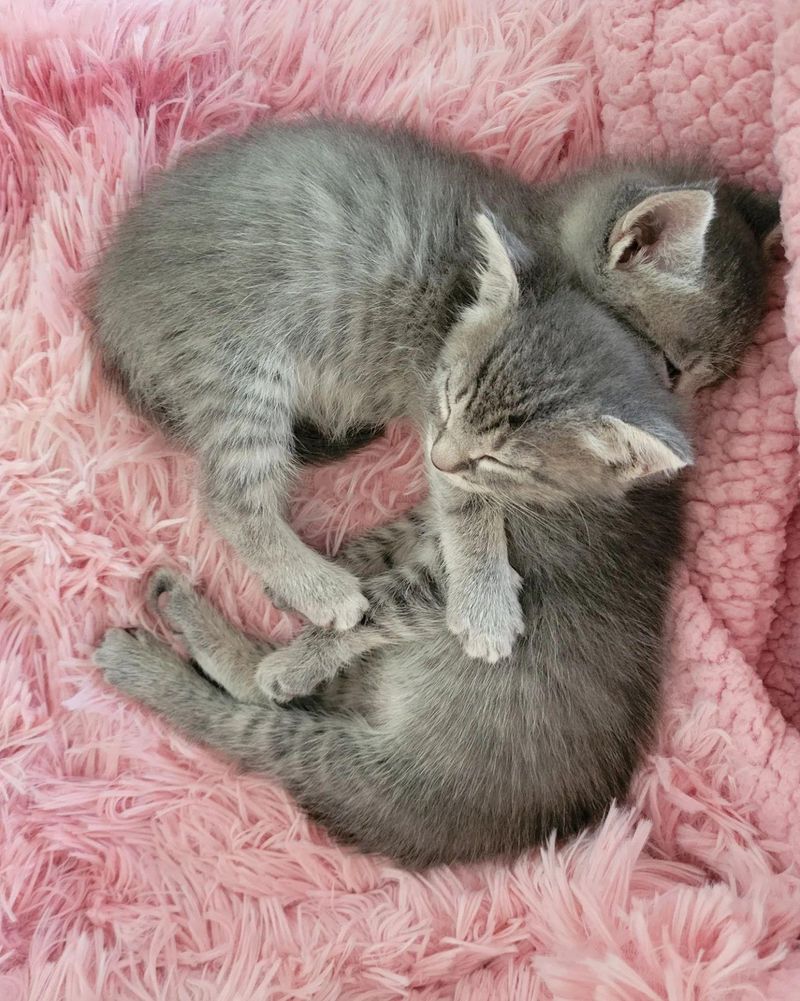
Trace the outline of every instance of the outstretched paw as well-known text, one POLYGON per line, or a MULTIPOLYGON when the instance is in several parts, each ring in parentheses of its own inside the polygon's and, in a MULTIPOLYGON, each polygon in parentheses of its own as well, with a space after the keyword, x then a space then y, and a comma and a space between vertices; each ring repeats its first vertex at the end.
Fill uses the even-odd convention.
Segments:
POLYGON ((447 609, 447 624, 450 631, 459 638, 464 652, 470 657, 492 663, 511 656, 518 639, 525 631, 525 624, 518 598, 519 576, 509 567, 509 573, 492 587, 480 588, 471 593, 454 590, 448 594, 447 609))
POLYGON ((362 592, 357 577, 339 567, 326 563, 321 570, 315 569, 314 576, 306 580, 296 579, 292 582, 296 593, 294 602, 295 608, 315 625, 339 631, 348 631, 359 623, 369 608, 369 602, 362 592))
POLYGON ((261 691, 271 700, 280 703, 285 703, 295 699, 313 694, 318 687, 331 679, 337 673, 335 667, 313 657, 298 657, 298 651, 294 645, 302 641, 295 640, 295 644, 283 649, 272 652, 262 659, 256 673, 256 682, 261 691))
POLYGON ((133 698, 155 708, 159 708, 166 694, 174 690, 176 682, 175 676, 191 670, 187 664, 179 658, 171 648, 143 629, 109 629, 95 653, 95 660, 109 683, 133 698))

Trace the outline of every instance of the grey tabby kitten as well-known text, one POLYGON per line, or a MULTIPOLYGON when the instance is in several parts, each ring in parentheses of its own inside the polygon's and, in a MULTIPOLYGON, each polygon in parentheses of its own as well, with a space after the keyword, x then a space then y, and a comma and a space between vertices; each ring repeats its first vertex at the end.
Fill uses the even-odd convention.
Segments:
MULTIPOLYGON (((637 476, 641 450, 652 449, 661 467, 666 454, 683 464, 690 457, 677 402, 629 331, 579 292, 540 272, 535 288, 518 288, 520 308, 506 323, 485 327, 482 295, 456 327, 472 343, 471 363, 449 369, 439 424, 460 441, 498 428, 507 440, 502 452, 510 468, 497 474, 526 484, 526 491, 497 491, 492 508, 506 525, 508 560, 521 580, 520 599, 527 630, 511 655, 490 671, 466 655, 448 627, 444 600, 451 581, 435 518, 423 510, 349 545, 337 564, 362 579, 370 614, 347 633, 307 627, 290 646, 275 651, 238 633, 184 583, 164 571, 154 576, 149 595, 215 686, 144 630, 110 630, 96 654, 109 682, 160 713, 189 736, 223 753, 245 768, 264 771, 281 781, 305 809, 339 839, 415 867, 517 854, 551 834, 568 835, 601 817, 614 798, 624 797, 656 719, 663 658, 663 626, 672 570, 680 545, 680 486, 675 478, 637 476), (597 479, 634 476, 630 490, 596 490, 597 479), (526 443, 508 425, 524 412, 526 443), (316 689, 311 699, 288 701, 316 689)), ((496 302, 505 300, 499 285, 493 285, 496 302)), ((473 473, 488 482, 494 470, 473 473)))
POLYGON ((539 255, 559 257, 559 269, 624 316, 675 366, 691 364, 695 382, 724 371, 761 314, 765 268, 758 244, 763 235, 725 190, 712 184, 652 187, 658 174, 606 172, 542 193, 497 170, 401 132, 317 122, 294 126, 270 126, 196 155, 162 179, 124 221, 96 276, 92 315, 103 362, 135 406, 201 459, 208 509, 218 529, 279 598, 318 625, 353 628, 369 605, 355 575, 304 546, 284 520, 286 498, 306 440, 337 443, 403 415, 416 420, 426 438, 433 506, 448 576, 447 621, 469 655, 492 661, 509 654, 524 625, 517 594, 520 580, 507 561, 504 524, 492 499, 499 490, 541 501, 625 489, 639 476, 679 467, 685 461, 648 428, 605 422, 588 450, 567 434, 556 445, 589 455, 573 481, 559 477, 555 443, 540 459, 541 442, 530 437, 527 398, 512 386, 503 421, 487 420, 456 432, 443 417, 457 419, 470 398, 454 394, 447 375, 470 368, 476 345, 506 326, 528 322, 518 284, 530 286, 539 255), (719 316, 724 314, 733 349, 698 366, 676 347, 675 327, 688 314, 701 353, 707 328, 720 344, 719 316), (706 251, 706 235, 725 233, 726 255, 706 251), (642 307, 656 289, 658 312, 642 307))

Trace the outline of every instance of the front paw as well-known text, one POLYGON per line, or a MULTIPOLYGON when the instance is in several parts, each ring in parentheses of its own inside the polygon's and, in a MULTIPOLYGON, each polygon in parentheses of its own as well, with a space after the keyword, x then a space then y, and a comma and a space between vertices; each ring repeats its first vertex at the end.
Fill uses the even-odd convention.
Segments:
POLYGON ((295 580, 296 598, 293 603, 294 607, 312 623, 320 627, 340 631, 350 630, 360 622, 369 608, 369 602, 362 592, 357 577, 331 564, 325 564, 323 572, 317 574, 306 582, 295 580))
POLYGON ((107 631, 95 654, 95 661, 102 670, 107 681, 121 691, 148 706, 158 708, 167 689, 174 688, 175 672, 189 671, 188 666, 170 648, 144 629, 112 629, 107 631))
POLYGON ((256 673, 256 681, 259 687, 270 700, 279 703, 285 703, 294 699, 310 695, 322 684, 330 679, 336 673, 312 658, 298 662, 296 651, 289 648, 270 653, 261 662, 256 673))
POLYGON ((470 658, 483 660, 491 664, 512 655, 517 639, 525 632, 525 625, 517 594, 517 583, 512 577, 499 589, 477 589, 471 593, 453 593, 448 596, 447 609, 447 624, 450 631, 460 639, 463 650, 470 658))

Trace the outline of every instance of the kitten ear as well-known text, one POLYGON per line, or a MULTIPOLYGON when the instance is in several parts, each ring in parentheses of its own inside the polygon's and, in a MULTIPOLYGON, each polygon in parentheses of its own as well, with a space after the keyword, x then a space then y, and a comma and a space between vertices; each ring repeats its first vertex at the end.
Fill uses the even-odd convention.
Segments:
POLYGON ((611 269, 631 269, 641 265, 648 265, 681 277, 691 277, 702 264, 706 233, 715 211, 714 195, 709 190, 699 189, 662 190, 645 198, 618 220, 612 230, 608 244, 608 264, 611 269))
POLYGON ((611 416, 603 416, 590 428, 583 432, 583 446, 613 468, 621 481, 630 482, 649 475, 660 474, 672 475, 693 462, 691 447, 687 439, 672 426, 668 430, 669 442, 641 428, 611 416))
POLYGON ((476 269, 477 287, 477 302, 465 312, 465 316, 471 310, 483 315, 495 313, 502 314, 515 305, 519 297, 519 288, 517 278, 507 244, 508 235, 486 209, 477 213, 474 220, 479 251, 483 259, 478 264, 476 269), (506 242, 501 236, 501 230, 506 238, 506 242))
POLYGON ((762 247, 767 260, 777 260, 783 256, 779 198, 770 193, 758 191, 733 183, 723 183, 719 190, 727 196, 750 228, 762 247))
POLYGON ((768 261, 779 261, 784 257, 783 234, 782 225, 779 221, 766 235, 762 240, 762 246, 764 254, 768 261))
POLYGON ((477 283, 474 301, 463 310, 448 334, 443 357, 446 364, 452 365, 467 357, 474 356, 476 350, 492 342, 501 326, 503 320, 515 307, 519 298, 519 286, 510 254, 497 226, 488 212, 484 210, 474 214, 474 225, 478 254, 475 265, 475 275, 477 283))

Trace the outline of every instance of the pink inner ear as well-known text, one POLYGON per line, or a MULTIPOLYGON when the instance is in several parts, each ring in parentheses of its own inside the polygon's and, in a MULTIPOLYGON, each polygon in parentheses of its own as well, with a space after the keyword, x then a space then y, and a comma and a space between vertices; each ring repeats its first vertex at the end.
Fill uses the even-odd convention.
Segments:
POLYGON ((616 259, 616 266, 621 266, 629 263, 633 258, 641 249, 641 244, 635 236, 631 236, 628 240, 622 251, 616 259))
POLYGON ((701 263, 704 250, 705 234, 714 213, 714 198, 710 192, 699 189, 655 193, 645 199, 619 219, 612 232, 609 244, 609 265, 615 268, 629 266, 641 258, 641 252, 646 246, 653 249, 648 256, 665 270, 683 272, 696 267, 701 263))
POLYGON ((648 242, 638 226, 635 225, 628 229, 622 230, 610 242, 609 262, 612 267, 619 268, 631 265, 638 259, 648 242))
POLYGON ((633 214, 629 213, 619 221, 610 241, 610 262, 613 267, 623 267, 632 263, 638 258, 645 247, 652 246, 658 238, 659 232, 658 222, 651 212, 646 212, 640 217, 628 218, 633 214))
POLYGON ((593 427, 584 433, 582 445, 614 469, 620 480, 631 482, 641 477, 657 473, 672 474, 689 464, 657 437, 640 428, 613 417, 605 416, 593 427))
POLYGON ((654 220, 649 223, 635 224, 629 233, 621 233, 618 243, 623 246, 617 257, 615 266, 620 267, 631 263, 648 247, 653 245, 657 242, 660 232, 654 220))

